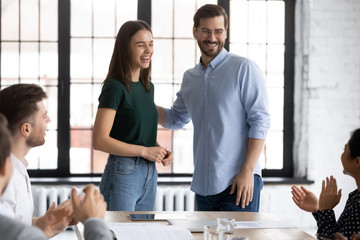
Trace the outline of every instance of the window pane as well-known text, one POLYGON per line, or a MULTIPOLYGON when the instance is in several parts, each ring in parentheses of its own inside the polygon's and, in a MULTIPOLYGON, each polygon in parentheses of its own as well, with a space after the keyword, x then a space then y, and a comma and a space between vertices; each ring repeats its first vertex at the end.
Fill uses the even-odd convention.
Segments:
POLYGON ((58 44, 56 43, 40 43, 40 84, 45 85, 57 85, 58 83, 57 79, 58 77, 58 44))
POLYGON ((58 2, 53 0, 40 0, 41 4, 40 15, 40 39, 43 40, 57 40, 58 38, 57 29, 58 31, 58 2))
POLYGON ((230 52, 237 54, 244 57, 248 57, 248 45, 246 44, 241 44, 233 43, 231 44, 230 45, 230 52))
POLYGON ((189 0, 185 1, 181 0, 175 0, 174 3, 174 37, 177 38, 188 38, 193 39, 192 29, 193 27, 193 16, 196 10, 196 7, 195 0, 189 0))
POLYGON ((81 82, 88 81, 88 79, 91 79, 92 75, 92 43, 91 39, 72 39, 71 42, 71 55, 70 59, 71 65, 71 81, 74 82, 81 82))
POLYGON ((71 138, 70 157, 70 172, 73 173, 90 173, 91 171, 91 146, 92 146, 91 142, 92 134, 91 130, 71 130, 70 133, 71 138))
POLYGON ((155 40, 154 49, 154 54, 152 58, 152 80, 154 83, 159 82, 172 82, 173 76, 173 67, 172 60, 173 62, 172 49, 173 45, 171 40, 163 40, 157 39, 155 40))
POLYGON ((93 0, 93 5, 94 21, 93 23, 94 27, 93 32, 94 30, 94 36, 99 37, 107 37, 116 35, 116 30, 115 23, 116 25, 115 16, 115 0, 93 0))
POLYGON ((263 73, 266 73, 266 45, 264 44, 250 44, 248 47, 248 58, 249 58, 255 62, 259 67, 263 73))
POLYGON ((38 78, 39 74, 39 47, 38 43, 32 43, 22 42, 20 45, 20 77, 25 80, 21 82, 26 82, 28 81, 24 79, 29 79, 32 82, 38 78))
POLYGON ((248 13, 248 1, 242 1, 230 1, 230 14, 231 18, 230 25, 230 35, 231 37, 230 42, 233 43, 233 42, 240 43, 247 43, 248 41, 248 22, 249 18, 248 13))
POLYGON ((162 37, 172 37, 173 33, 172 29, 173 23, 173 1, 165 0, 152 0, 152 29, 153 35, 155 38, 162 37))
POLYGON ((282 73, 284 70, 284 45, 268 45, 267 54, 267 64, 268 70, 266 71, 273 73, 282 73))
POLYGON ((88 0, 71 0, 71 35, 74 36, 92 36, 92 1, 88 0))
POLYGON ((217 4, 217 0, 197 0, 197 5, 196 9, 206 4, 217 4))
POLYGON ((267 81, 267 87, 283 87, 284 85, 284 76, 283 72, 279 73, 270 73, 272 72, 268 73, 266 77, 267 81))
POLYGON ((248 28, 249 32, 249 42, 258 43, 265 43, 266 41, 266 6, 267 1, 250 1, 249 4, 249 24, 248 28))
POLYGON ((268 42, 273 43, 283 43, 284 41, 285 13, 284 5, 284 1, 268 1, 268 11, 267 24, 268 28, 267 30, 268 38, 268 42))
POLYGON ((195 51, 196 42, 192 39, 190 40, 174 40, 174 78, 175 82, 181 83, 182 81, 183 75, 185 71, 195 66, 197 62, 197 60, 195 57, 195 51))
POLYGON ((265 151, 266 152, 265 156, 265 169, 282 169, 283 165, 283 132, 274 131, 270 131, 267 135, 265 151))
POLYGON ((21 23, 21 30, 20 28, 21 34, 21 40, 38 40, 39 38, 39 11, 38 0, 28 0, 24 1, 20 2, 21 19, 20 17, 21 23))
POLYGON ((269 110, 271 117, 271 130, 273 130, 282 131, 283 127, 283 109, 284 103, 283 105, 284 99, 284 92, 283 88, 269 88, 268 90, 269 100, 270 98, 269 105, 269 110))
POLYGON ((1 5, 1 39, 4 40, 19 40, 19 1, 8 0, 6 1, 2 0, 4 1, 0 1, 1 5))
POLYGON ((8 85, 13 84, 18 81, 19 75, 19 44, 17 43, 6 43, 2 42, 1 45, 1 83, 4 85, 8 85))
POLYGON ((113 39, 94 39, 94 78, 99 79, 101 83, 103 81, 104 81, 108 72, 109 66, 113 51, 115 40, 113 39))
POLYGON ((138 6, 137 1, 121 0, 117 0, 116 3, 117 14, 116 17, 117 24, 116 27, 116 34, 124 22, 131 20, 135 20, 138 19, 137 14, 137 10, 138 6))
POLYGON ((92 101, 93 97, 92 92, 92 84, 71 84, 70 95, 71 102, 70 113, 70 128, 91 128, 92 124, 93 124, 92 119, 92 101))
POLYGON ((155 84, 155 92, 154 96, 155 100, 155 104, 160 106, 168 108, 171 107, 173 100, 173 94, 174 88, 173 90, 172 84, 155 84))

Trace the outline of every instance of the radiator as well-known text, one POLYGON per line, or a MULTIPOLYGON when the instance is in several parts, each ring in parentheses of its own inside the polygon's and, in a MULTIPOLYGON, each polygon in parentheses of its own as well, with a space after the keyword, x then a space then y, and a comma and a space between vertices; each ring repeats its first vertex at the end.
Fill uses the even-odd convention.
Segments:
MULTIPOLYGON (((155 211, 194 211, 194 193, 190 189, 189 185, 183 185, 167 186, 159 185, 157 188, 157 193, 155 205, 155 211)), ((34 201, 34 215, 35 217, 44 215, 49 206, 55 201, 57 205, 66 200, 70 198, 71 187, 67 186, 45 186, 33 185, 32 189, 34 201)), ((77 186, 78 193, 80 193, 84 186, 77 186)))

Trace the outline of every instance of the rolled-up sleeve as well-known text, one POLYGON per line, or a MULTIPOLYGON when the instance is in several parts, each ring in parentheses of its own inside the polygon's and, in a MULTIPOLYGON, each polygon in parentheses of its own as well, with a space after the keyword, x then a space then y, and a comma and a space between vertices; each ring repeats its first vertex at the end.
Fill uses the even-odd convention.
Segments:
POLYGON ((249 60, 247 67, 243 69, 243 76, 241 80, 241 91, 240 95, 247 115, 247 122, 249 126, 249 130, 248 137, 258 139, 265 139, 268 132, 270 128, 270 120, 269 107, 268 96, 264 78, 262 73, 256 64, 249 60))
POLYGON ((165 109, 166 117, 166 119, 164 127, 167 128, 174 130, 183 128, 190 120, 190 115, 185 105, 181 95, 181 89, 177 94, 177 98, 174 103, 171 109, 165 109))

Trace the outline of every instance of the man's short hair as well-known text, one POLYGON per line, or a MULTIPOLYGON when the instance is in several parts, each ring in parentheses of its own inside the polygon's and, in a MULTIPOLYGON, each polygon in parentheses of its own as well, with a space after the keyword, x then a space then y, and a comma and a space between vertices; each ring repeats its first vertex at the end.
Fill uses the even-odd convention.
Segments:
POLYGON ((200 26, 200 19, 212 18, 220 16, 223 16, 224 18, 224 25, 226 32, 228 28, 228 17, 226 11, 221 6, 213 4, 207 4, 205 5, 204 5, 198 9, 193 18, 194 23, 194 27, 197 28, 200 26))
POLYGON ((19 128, 23 123, 31 121, 31 119, 38 110, 37 107, 37 103, 41 101, 47 97, 47 96, 43 89, 39 86, 35 84, 15 84, 0 90, 0 113, 4 114, 8 121, 9 129, 13 136, 19 128))
POLYGON ((2 169, 5 163, 6 159, 10 156, 11 150, 11 135, 8 129, 7 125, 7 121, 3 114, 0 113, 0 169, 2 169))

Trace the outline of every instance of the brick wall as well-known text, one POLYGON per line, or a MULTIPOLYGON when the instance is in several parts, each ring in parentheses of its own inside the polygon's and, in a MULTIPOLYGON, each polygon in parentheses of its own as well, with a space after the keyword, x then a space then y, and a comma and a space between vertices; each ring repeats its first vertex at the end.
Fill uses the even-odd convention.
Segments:
MULTIPOLYGON (((295 147, 294 155, 296 162, 296 176, 307 176, 316 183, 307 187, 318 195, 321 188, 321 182, 326 176, 333 175, 337 178, 338 184, 343 190, 343 195, 340 204, 334 209, 338 218, 344 207, 348 193, 356 189, 356 184, 351 177, 343 175, 340 156, 352 130, 360 127, 360 1, 356 0, 296 0, 296 27, 295 100, 295 147)), ((310 213, 305 213, 299 210, 291 200, 290 186, 266 186, 262 195, 261 211, 273 213, 304 228, 315 227, 315 222, 310 213)))

